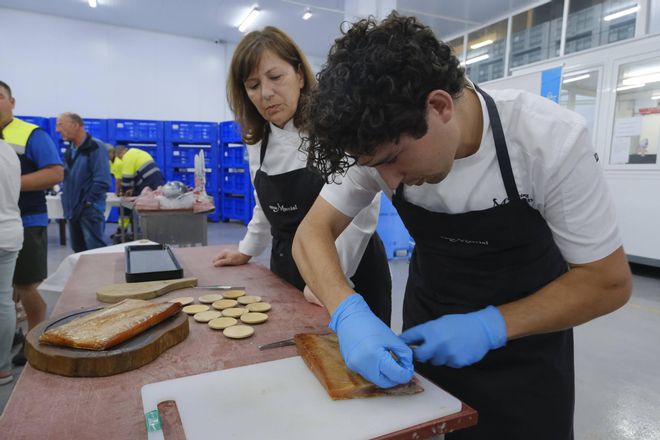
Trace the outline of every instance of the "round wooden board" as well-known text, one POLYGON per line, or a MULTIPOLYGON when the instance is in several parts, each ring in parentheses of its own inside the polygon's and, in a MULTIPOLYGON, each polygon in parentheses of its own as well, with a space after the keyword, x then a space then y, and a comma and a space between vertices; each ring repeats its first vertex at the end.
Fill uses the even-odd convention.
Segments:
POLYGON ((40 344, 38 340, 40 335, 47 330, 70 321, 76 318, 100 309, 102 307, 96 307, 70 313, 44 321, 30 331, 26 337, 25 350, 27 359, 31 366, 39 370, 60 375, 74 377, 97 377, 113 375, 138 368, 154 360, 162 353, 185 339, 189 333, 189 323, 188 316, 181 312, 167 319, 126 341, 107 350, 97 351, 79 349, 40 344))

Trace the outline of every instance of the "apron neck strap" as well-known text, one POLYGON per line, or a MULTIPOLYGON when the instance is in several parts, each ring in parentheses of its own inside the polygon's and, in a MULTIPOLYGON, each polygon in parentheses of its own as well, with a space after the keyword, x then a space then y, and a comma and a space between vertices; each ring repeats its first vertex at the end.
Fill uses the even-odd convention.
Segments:
POLYGON ((494 101, 491 96, 485 92, 474 83, 475 90, 484 98, 488 112, 490 124, 494 139, 499 166, 509 201, 519 200, 519 196, 516 185, 515 180, 511 166, 508 150, 500 118, 494 101))
POLYGON ((270 130, 270 124, 266 123, 264 127, 261 142, 260 155, 260 159, 259 168, 260 170, 262 165, 265 157, 266 150, 269 138, 270 130))

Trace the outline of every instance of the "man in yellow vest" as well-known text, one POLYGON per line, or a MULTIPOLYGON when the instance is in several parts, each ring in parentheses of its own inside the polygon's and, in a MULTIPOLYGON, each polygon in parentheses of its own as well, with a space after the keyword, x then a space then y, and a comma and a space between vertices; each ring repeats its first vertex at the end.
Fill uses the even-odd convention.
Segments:
MULTIPOLYGON (((36 288, 47 275, 47 230, 48 218, 46 206, 45 190, 62 181, 64 176, 63 165, 53 141, 48 134, 37 126, 13 117, 15 101, 10 88, 5 82, 0 81, 0 129, 4 138, 12 147, 18 155, 21 166, 21 189, 19 204, 24 230, 24 243, 17 260, 13 280, 15 301, 20 300, 24 306, 30 330, 45 318, 46 305, 36 288)), ((13 360, 15 364, 26 363, 22 351, 13 360)))
POLYGON ((124 196, 139 196, 144 188, 149 187, 154 190, 163 183, 163 175, 150 154, 137 148, 128 148, 124 145, 117 145, 115 148, 115 154, 122 162, 121 169, 122 173, 121 184, 121 191, 124 196))

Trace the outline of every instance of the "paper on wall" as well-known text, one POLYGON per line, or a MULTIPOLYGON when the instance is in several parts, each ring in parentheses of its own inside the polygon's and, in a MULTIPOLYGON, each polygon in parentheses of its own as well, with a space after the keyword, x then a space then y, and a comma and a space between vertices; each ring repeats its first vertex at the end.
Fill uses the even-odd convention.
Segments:
POLYGON ((620 118, 616 119, 615 123, 614 132, 614 137, 625 137, 636 136, 640 135, 641 131, 642 123, 642 117, 632 117, 628 118, 620 118))
POLYGON ((612 146, 610 162, 612 164, 625 164, 629 162, 629 158, 631 141, 631 137, 614 137, 612 141, 612 146))

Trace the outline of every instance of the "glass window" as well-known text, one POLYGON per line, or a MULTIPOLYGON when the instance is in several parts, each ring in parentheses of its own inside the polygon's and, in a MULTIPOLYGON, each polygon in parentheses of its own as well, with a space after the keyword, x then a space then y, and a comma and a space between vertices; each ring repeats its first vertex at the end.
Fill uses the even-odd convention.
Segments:
POLYGON ((553 0, 542 5, 512 17, 512 24, 510 62, 509 67, 513 68, 559 56, 562 27, 564 0, 553 0))
POLYGON ((658 146, 660 142, 660 57, 623 65, 619 69, 617 84, 614 124, 609 164, 653 164, 657 163, 658 146))
POLYGON ((634 37, 637 14, 639 8, 638 1, 634 0, 570 0, 566 34, 565 53, 567 54, 634 37))
POLYGON ((473 81, 479 83, 496 79, 504 76, 504 62, 506 47, 507 23, 506 19, 468 34, 467 51, 467 58, 465 62, 467 74, 473 81))
POLYGON ((462 64, 464 60, 464 36, 462 36, 446 42, 452 49, 455 55, 462 64))
POLYGON ((597 97, 599 74, 599 69, 582 69, 584 70, 569 72, 564 72, 562 80, 560 99, 560 105, 576 112, 585 118, 592 138, 594 140, 596 113, 597 97))

